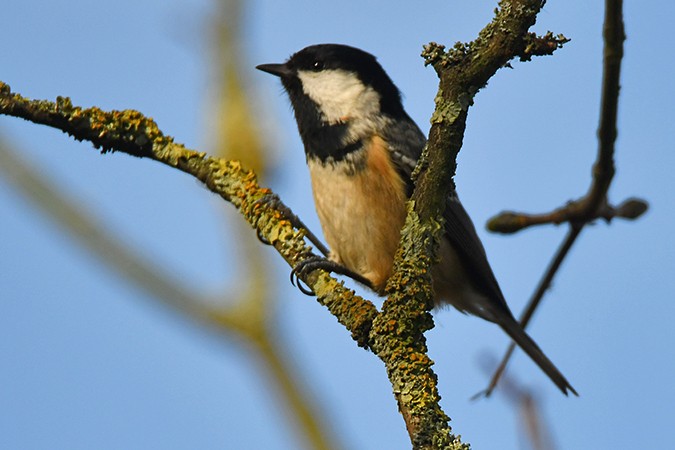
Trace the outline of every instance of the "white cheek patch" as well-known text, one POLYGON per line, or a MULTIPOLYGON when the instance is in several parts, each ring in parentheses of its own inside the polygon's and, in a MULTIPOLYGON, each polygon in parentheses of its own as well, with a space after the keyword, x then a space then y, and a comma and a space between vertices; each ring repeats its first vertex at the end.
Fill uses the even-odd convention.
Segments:
POLYGON ((330 123, 342 122, 347 118, 364 118, 379 112, 380 106, 380 96, 376 91, 362 83, 357 76, 350 72, 342 70, 324 70, 319 72, 305 71, 298 71, 298 77, 302 84, 304 93, 310 97, 319 107, 325 120, 330 123))

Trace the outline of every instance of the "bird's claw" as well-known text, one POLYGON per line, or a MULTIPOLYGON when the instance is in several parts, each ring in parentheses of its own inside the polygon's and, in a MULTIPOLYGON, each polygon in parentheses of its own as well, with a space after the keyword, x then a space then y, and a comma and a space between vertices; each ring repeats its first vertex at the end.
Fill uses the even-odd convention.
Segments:
POLYGON ((256 230, 256 235, 259 241, 265 245, 272 245, 271 242, 264 237, 261 230, 257 229, 256 230))
POLYGON ((307 295, 312 296, 316 295, 314 291, 302 284, 301 278, 313 271, 319 269, 331 272, 335 263, 323 257, 317 256, 311 256, 297 264, 292 270, 290 276, 291 283, 295 286, 302 292, 307 295))
POLYGON ((310 296, 314 296, 316 295, 314 291, 303 283, 297 274, 295 269, 291 270, 290 278, 291 284, 296 287, 304 294, 310 296), (297 284, 295 283, 297 279, 297 284))
POLYGON ((291 283, 296 286, 295 280, 297 280, 297 286, 299 290, 307 295, 316 295, 312 290, 301 285, 301 278, 315 270, 323 270, 327 272, 346 276, 372 289, 373 285, 368 279, 336 262, 321 256, 311 256, 297 264, 291 271, 291 283))

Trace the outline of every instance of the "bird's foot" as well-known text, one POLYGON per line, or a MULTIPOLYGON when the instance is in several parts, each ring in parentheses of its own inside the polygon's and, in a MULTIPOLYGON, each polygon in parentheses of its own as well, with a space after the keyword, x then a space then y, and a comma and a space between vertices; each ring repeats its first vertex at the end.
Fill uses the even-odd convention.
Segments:
POLYGON ((321 270, 346 276, 358 282, 367 286, 372 289, 372 284, 368 279, 340 264, 336 262, 320 256, 313 256, 304 260, 294 267, 290 275, 291 283, 299 289, 303 293, 310 296, 317 295, 308 287, 304 286, 301 282, 300 277, 303 277, 315 270, 321 270))

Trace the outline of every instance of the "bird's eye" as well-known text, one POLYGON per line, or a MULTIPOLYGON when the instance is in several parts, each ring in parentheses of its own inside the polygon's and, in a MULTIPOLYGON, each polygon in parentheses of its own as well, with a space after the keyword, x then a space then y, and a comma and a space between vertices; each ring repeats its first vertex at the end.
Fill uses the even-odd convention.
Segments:
POLYGON ((317 60, 312 64, 312 69, 315 71, 319 71, 323 69, 324 68, 324 64, 323 61, 317 60))

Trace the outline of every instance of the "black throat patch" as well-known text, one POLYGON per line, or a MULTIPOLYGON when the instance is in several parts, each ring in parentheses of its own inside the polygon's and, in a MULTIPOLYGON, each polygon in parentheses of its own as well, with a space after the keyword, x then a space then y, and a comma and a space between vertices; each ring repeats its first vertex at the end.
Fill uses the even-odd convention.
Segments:
POLYGON ((307 95, 303 91, 298 79, 282 79, 283 85, 289 93, 300 135, 308 158, 315 158, 325 163, 342 161, 350 154, 362 148, 363 142, 349 137, 349 123, 338 123, 332 124, 325 121, 322 116, 319 106, 307 95))

